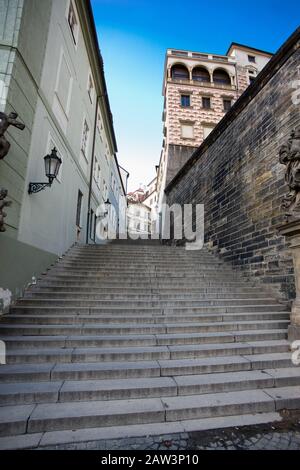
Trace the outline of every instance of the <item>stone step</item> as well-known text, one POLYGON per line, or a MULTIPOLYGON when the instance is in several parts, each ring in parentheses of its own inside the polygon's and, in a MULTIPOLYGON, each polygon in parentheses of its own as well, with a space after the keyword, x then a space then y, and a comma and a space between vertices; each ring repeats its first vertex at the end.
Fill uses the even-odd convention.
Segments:
POLYGON ((143 261, 138 263, 132 260, 124 262, 124 260, 118 262, 111 259, 107 260, 80 261, 78 260, 71 261, 66 259, 52 264, 52 268, 55 267, 65 269, 94 270, 96 271, 109 269, 116 270, 141 271, 149 272, 147 271, 158 270, 166 271, 173 270, 185 270, 189 271, 194 270, 216 270, 218 269, 227 272, 227 271, 234 272, 230 266, 216 260, 200 260, 202 261, 188 260, 181 261, 179 260, 175 260, 171 262, 160 259, 160 261, 151 260, 143 261))
POLYGON ((160 377, 158 376, 166 377, 182 375, 194 375, 208 373, 242 371, 275 368, 292 367, 291 353, 269 353, 267 354, 253 354, 241 356, 221 356, 200 358, 168 360, 129 361, 97 363, 93 362, 73 363, 17 364, 0 366, 0 377, 2 382, 22 382, 30 380, 41 381, 112 379, 130 378, 160 377))
POLYGON ((112 308, 108 307, 80 307, 56 306, 48 307, 18 304, 10 308, 11 314, 39 314, 43 315, 56 313, 77 315, 81 314, 86 315, 96 315, 101 314, 110 315, 110 314, 123 316, 144 314, 147 315, 181 315, 185 316, 195 314, 217 314, 236 313, 285 312, 287 311, 286 306, 278 304, 279 305, 260 305, 228 306, 190 307, 173 307, 157 308, 153 307, 143 308, 130 307, 130 308, 122 307, 116 307, 112 308))
POLYGON ((86 247, 82 250, 78 249, 73 249, 67 252, 67 256, 78 255, 82 254, 84 256, 92 255, 91 256, 106 254, 123 253, 127 252, 130 254, 134 253, 139 254, 144 252, 152 254, 158 253, 158 254, 162 253, 163 255, 170 256, 173 254, 195 257, 207 255, 208 256, 215 256, 208 250, 204 246, 202 250, 194 250, 192 253, 190 250, 186 250, 184 246, 175 246, 158 245, 154 247, 143 246, 139 246, 138 247, 136 243, 134 247, 119 247, 110 245, 105 247, 101 246, 94 247, 89 251, 90 247, 86 247))
POLYGON ((163 396, 178 396, 219 393, 266 388, 294 386, 300 386, 300 369, 294 366, 293 368, 271 369, 253 371, 207 374, 186 376, 145 378, 84 381, 5 383, 0 385, 0 396, 2 405, 19 405, 39 403, 74 402, 85 401, 120 400, 139 398, 153 398, 163 396))
POLYGON ((240 415, 253 413, 274 412, 284 407, 295 408, 300 406, 299 386, 274 389, 271 393, 269 388, 264 389, 200 395, 124 400, 119 400, 66 403, 55 403, 32 405, 8 406, 1 411, 0 431, 1 435, 11 435, 24 434, 27 430, 29 434, 34 433, 59 430, 69 430, 86 428, 118 426, 123 425, 165 422, 184 420, 240 415))
POLYGON ((122 277, 126 275, 130 277, 137 277, 137 272, 139 277, 143 277, 145 278, 157 276, 158 277, 163 277, 170 274, 173 277, 200 277, 206 275, 218 275, 218 278, 229 276, 231 279, 235 279, 239 277, 239 273, 231 269, 218 266, 211 266, 203 269, 200 265, 198 269, 187 269, 159 268, 151 268, 144 267, 144 269, 129 269, 124 266, 115 270, 111 269, 109 266, 100 268, 91 269, 90 267, 82 268, 76 266, 72 267, 65 267, 55 263, 47 272, 51 272, 52 276, 54 274, 59 276, 66 275, 74 276, 75 275, 83 277, 86 275, 96 277, 105 276, 122 277))
POLYGON ((159 346, 100 348, 81 348, 77 347, 73 348, 36 348, 23 350, 7 348, 6 357, 7 364, 62 362, 66 363, 91 362, 135 361, 178 359, 204 357, 242 355, 260 354, 286 352, 290 350, 289 343, 285 340, 273 341, 241 343, 224 343, 201 345, 159 346))
POLYGON ((240 331, 254 329, 254 330, 273 329, 287 329, 290 322, 288 319, 285 320, 244 321, 234 322, 225 322, 225 321, 209 323, 186 323, 170 324, 166 323, 162 324, 114 324, 110 325, 106 324, 90 324, 92 323, 68 325, 68 324, 51 325, 45 324, 38 325, 18 324, 17 325, 0 323, 0 335, 58 335, 63 334, 67 335, 114 334, 118 335, 129 334, 160 334, 210 332, 240 331))
POLYGON ((285 320, 289 321, 290 316, 289 312, 280 311, 278 312, 255 312, 235 314, 226 313, 224 314, 196 314, 183 316, 170 314, 166 315, 153 314, 152 316, 143 314, 137 315, 129 315, 125 317, 118 315, 107 315, 103 314, 95 315, 84 315, 80 314, 68 315, 48 314, 44 315, 40 314, 32 314, 29 312, 21 315, 15 314, 9 314, 0 319, 0 324, 13 324, 11 325, 22 324, 56 325, 63 324, 68 325, 93 323, 107 323, 108 325, 118 323, 126 324, 129 323, 144 323, 148 324, 171 323, 206 322, 204 323, 230 321, 228 322, 240 321, 285 320))
POLYGON ((112 253, 88 255, 69 255, 59 258, 54 262, 59 263, 79 263, 86 264, 90 263, 94 264, 101 263, 114 263, 118 265, 122 264, 123 266, 130 265, 142 265, 145 263, 156 264, 160 265, 164 263, 171 265, 173 263, 179 263, 186 264, 189 262, 193 265, 204 263, 218 263, 224 266, 229 266, 229 264, 224 262, 222 259, 209 255, 188 256, 184 253, 165 255, 164 251, 159 253, 146 253, 136 254, 112 253))
MULTIPOLYGON (((209 299, 212 296, 219 296, 223 293, 228 295, 233 294, 260 296, 265 296, 266 294, 260 290, 262 288, 232 287, 211 286, 203 287, 187 287, 179 289, 174 287, 153 287, 148 285, 143 287, 129 286, 126 289, 126 295, 129 298, 134 295, 149 295, 149 293, 162 296, 176 296, 183 295, 185 296, 197 294, 201 296, 207 294, 209 299)), ((39 282, 37 286, 31 287, 27 289, 26 294, 41 292, 49 294, 64 292, 67 293, 78 293, 86 294, 86 293, 106 295, 120 295, 124 296, 124 289, 118 286, 112 287, 103 287, 102 284, 90 287, 79 284, 70 284, 62 287, 60 284, 49 284, 45 282, 39 282)))
POLYGON ((260 413, 208 418, 187 420, 174 422, 161 422, 150 424, 133 425, 93 428, 81 429, 77 430, 57 431, 19 435, 0 438, 0 450, 15 450, 42 449, 46 450, 71 449, 78 450, 93 449, 97 450, 99 441, 103 441, 134 437, 159 436, 198 431, 247 426, 252 426, 264 424, 271 424, 275 422, 279 422, 283 419, 280 414, 276 412, 260 413))
POLYGON ((256 305, 254 306, 264 305, 278 307, 276 306, 283 307, 277 301, 271 298, 233 298, 206 299, 208 300, 200 299, 182 299, 161 300, 163 299, 141 300, 125 299, 103 300, 100 295, 97 299, 95 299, 88 297, 80 297, 80 299, 68 298, 61 297, 55 298, 48 296, 48 298, 24 298, 18 302, 18 305, 27 306, 50 306, 91 307, 103 306, 116 307, 124 306, 128 308, 132 307, 137 308, 145 308, 149 307, 154 308, 181 307, 181 306, 199 308, 207 306, 247 306, 256 305))
MULTIPOLYGON (((116 300, 124 302, 134 300, 150 302, 153 301, 160 301, 164 302, 170 299, 170 294, 155 293, 150 291, 143 293, 129 293, 125 292, 119 293, 114 292, 110 293, 95 292, 79 291, 74 292, 62 291, 59 292, 35 289, 31 291, 27 291, 24 296, 25 299, 42 299, 51 296, 52 299, 77 299, 85 298, 102 301, 108 300, 112 301, 116 300)), ((267 304, 270 299, 263 292, 254 293, 245 293, 241 292, 235 293, 230 292, 226 293, 222 292, 216 293, 186 293, 172 293, 171 298, 174 300, 182 301, 187 300, 193 301, 198 300, 201 302, 209 300, 222 299, 226 300, 229 299, 235 299, 240 300, 249 299, 253 301, 257 299, 263 299, 267 304)))
MULTIPOLYGON (((162 283, 154 281, 143 283, 138 281, 136 282, 117 282, 106 280, 102 280, 99 282, 91 280, 90 282, 84 281, 82 282, 63 280, 58 281, 54 278, 47 277, 42 280, 38 281, 37 287, 31 287, 28 289, 45 289, 49 292, 52 288, 62 290, 67 289, 65 290, 73 289, 71 290, 84 289, 87 293, 89 289, 93 290, 111 292, 124 292, 125 289, 128 293, 140 290, 141 292, 146 291, 148 294, 150 290, 154 292, 170 294, 174 292, 183 293, 188 293, 190 288, 192 292, 228 292, 253 292, 254 297, 257 290, 250 285, 250 291, 245 284, 239 283, 214 283, 210 282, 190 283, 180 282, 173 283, 166 280, 162 283)), ((263 292, 261 288, 259 292, 263 292)))
POLYGON ((8 348, 13 349, 24 349, 56 347, 63 348, 71 348, 80 347, 84 348, 103 347, 135 347, 142 346, 144 347, 157 345, 164 346, 206 344, 250 342, 256 341, 260 342, 280 340, 285 340, 287 337, 287 331, 283 329, 274 329, 272 330, 254 330, 230 332, 225 332, 177 334, 153 335, 91 335, 82 335, 78 336, 74 335, 36 336, 32 336, 28 335, 24 336, 8 335, 3 337, 8 348))

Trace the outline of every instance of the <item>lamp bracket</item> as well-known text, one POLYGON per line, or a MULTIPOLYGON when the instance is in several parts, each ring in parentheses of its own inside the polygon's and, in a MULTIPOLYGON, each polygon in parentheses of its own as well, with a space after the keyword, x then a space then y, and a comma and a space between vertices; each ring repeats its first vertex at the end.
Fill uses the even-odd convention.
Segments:
POLYGON ((49 182, 47 183, 30 183, 29 186, 28 193, 30 194, 37 193, 43 190, 47 187, 51 187, 51 184, 53 184, 49 182))

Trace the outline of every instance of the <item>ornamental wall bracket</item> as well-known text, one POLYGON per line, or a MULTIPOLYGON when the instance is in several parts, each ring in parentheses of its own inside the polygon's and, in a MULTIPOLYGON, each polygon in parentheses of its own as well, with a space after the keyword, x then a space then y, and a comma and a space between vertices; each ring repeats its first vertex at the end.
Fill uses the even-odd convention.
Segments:
POLYGON ((21 130, 25 130, 25 125, 19 121, 17 120, 18 116, 18 114, 14 112, 12 112, 8 115, 2 112, 0 112, 0 160, 5 158, 8 153, 10 148, 10 144, 6 138, 5 135, 6 132, 10 126, 15 127, 21 130))
POLYGON ((6 199, 8 192, 6 189, 1 188, 0 191, 0 232, 4 232, 7 230, 6 229, 4 225, 4 219, 7 215, 7 213, 3 210, 5 207, 9 207, 12 203, 12 201, 7 201, 6 199))
POLYGON ((29 186, 28 193, 30 194, 37 193, 43 190, 47 187, 51 187, 52 183, 30 183, 29 186))
POLYGON ((282 200, 281 206, 289 220, 291 218, 300 220, 300 125, 295 130, 293 130, 285 144, 280 148, 279 155, 279 161, 286 166, 285 176, 285 180, 289 187, 289 191, 282 200))

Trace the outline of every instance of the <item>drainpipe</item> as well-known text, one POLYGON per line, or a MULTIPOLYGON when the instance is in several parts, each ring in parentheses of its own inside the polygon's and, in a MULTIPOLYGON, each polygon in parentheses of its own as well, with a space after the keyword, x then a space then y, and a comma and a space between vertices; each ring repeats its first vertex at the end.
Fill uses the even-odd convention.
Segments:
POLYGON ((90 213, 91 205, 92 186, 93 182, 93 173, 95 154, 95 148, 96 134, 97 124, 98 104, 99 96, 97 96, 96 101, 95 113, 94 128, 93 136, 92 155, 91 165, 90 176, 89 186, 88 205, 87 221, 86 238, 86 244, 88 244, 89 238, 90 213))

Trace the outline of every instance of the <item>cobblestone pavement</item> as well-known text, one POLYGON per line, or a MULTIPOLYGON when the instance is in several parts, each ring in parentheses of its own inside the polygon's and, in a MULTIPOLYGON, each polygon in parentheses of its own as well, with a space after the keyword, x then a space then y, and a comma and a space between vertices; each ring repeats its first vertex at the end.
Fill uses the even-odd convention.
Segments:
MULTIPOLYGON (((300 411, 291 412, 284 416, 282 422, 267 425, 249 426, 219 430, 165 435, 158 436, 120 439, 77 444, 71 444, 63 447, 65 449, 71 450, 75 449, 80 450, 133 450, 170 451, 183 450, 187 451, 198 450, 300 450, 300 411)), ((52 449, 62 449, 61 445, 60 447, 52 447, 52 449)))

